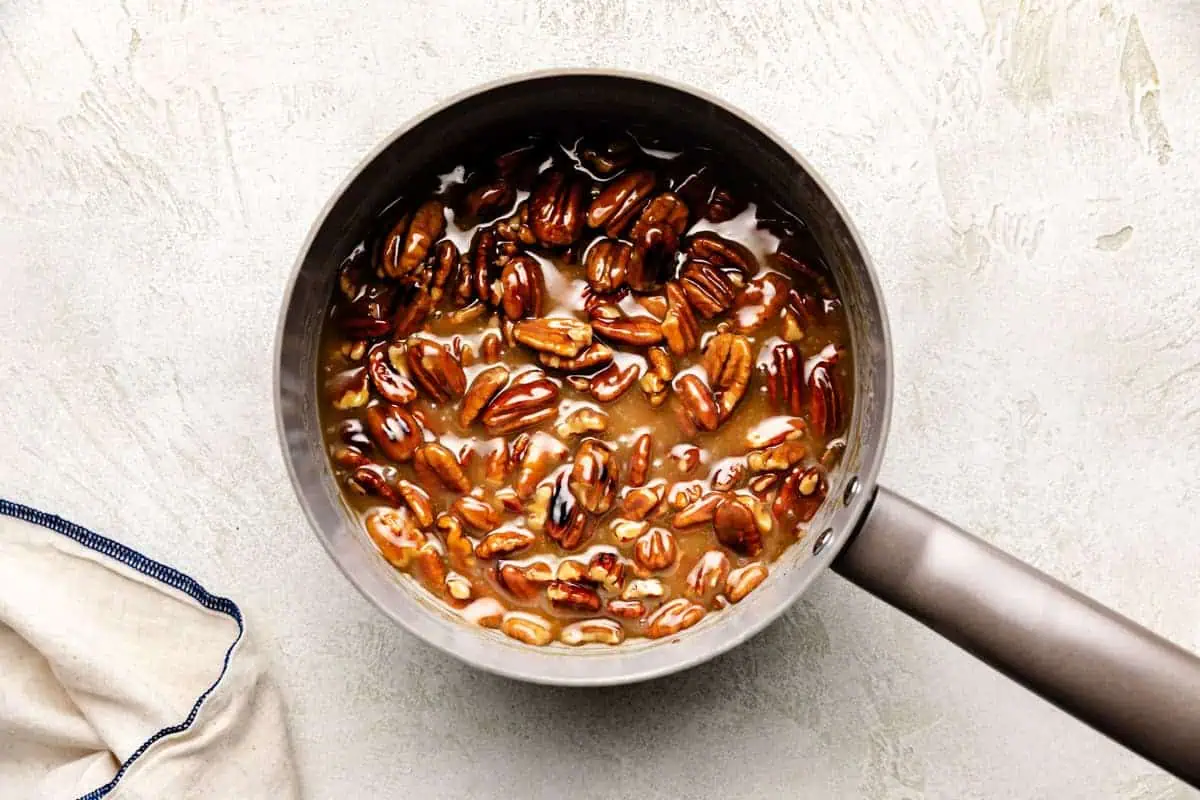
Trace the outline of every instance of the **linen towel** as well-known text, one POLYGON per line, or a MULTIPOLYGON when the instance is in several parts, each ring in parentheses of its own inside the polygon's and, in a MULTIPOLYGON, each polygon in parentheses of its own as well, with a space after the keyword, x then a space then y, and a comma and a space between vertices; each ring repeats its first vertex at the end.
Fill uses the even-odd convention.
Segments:
POLYGON ((111 540, 59 518, 0 499, 0 800, 50 799, 281 798, 296 798, 299 791, 280 697, 250 639, 241 612, 231 600, 209 594, 191 578, 111 540))

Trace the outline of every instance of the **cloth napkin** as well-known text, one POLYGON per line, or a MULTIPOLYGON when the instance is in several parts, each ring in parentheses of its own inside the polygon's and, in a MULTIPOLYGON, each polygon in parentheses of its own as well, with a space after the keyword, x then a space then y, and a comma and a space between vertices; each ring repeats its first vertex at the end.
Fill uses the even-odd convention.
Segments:
POLYGON ((212 595, 191 578, 118 543, 59 518, 0 499, 0 800, 35 798, 153 798, 288 799, 299 795, 280 697, 252 643, 240 609, 229 599, 212 595))

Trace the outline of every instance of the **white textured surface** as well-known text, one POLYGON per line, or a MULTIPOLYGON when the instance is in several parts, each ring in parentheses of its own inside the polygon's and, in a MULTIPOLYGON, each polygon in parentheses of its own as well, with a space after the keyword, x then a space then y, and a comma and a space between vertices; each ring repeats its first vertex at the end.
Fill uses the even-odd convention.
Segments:
POLYGON ((1022 691, 904 618, 829 575, 781 622, 746 646, 699 669, 651 685, 591 692, 540 689, 477 674, 395 630, 344 582, 307 529, 285 478, 273 428, 270 354, 281 288, 312 219, 345 173, 385 134, 435 101, 482 81, 533 68, 590 65, 638 69, 688 81, 741 105, 805 151, 847 203, 878 263, 893 320, 898 390, 885 481, 1184 645, 1199 650, 1200 476, 1200 197, 1200 7, 1191 2, 910 2, 891 14, 839 0, 636 2, 273 2, 8 0, 0 8, 0 493, 118 536, 238 600, 264 638, 289 698, 293 734, 311 797, 440 796, 644 797, 1099 798, 1174 800, 1198 795, 1022 691))

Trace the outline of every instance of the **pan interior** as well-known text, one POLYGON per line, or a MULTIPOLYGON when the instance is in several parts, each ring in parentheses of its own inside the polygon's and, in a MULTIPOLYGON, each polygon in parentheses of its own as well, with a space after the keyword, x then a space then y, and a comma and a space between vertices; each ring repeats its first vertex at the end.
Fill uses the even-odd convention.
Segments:
POLYGON ((450 102, 381 145, 343 185, 308 236, 285 299, 278 340, 277 413, 285 459, 299 498, 320 540, 346 575, 377 606, 411 632, 469 663, 515 678, 553 684, 596 685, 629 682, 665 674, 702 661, 748 638, 781 613, 829 562, 850 533, 873 488, 890 409, 890 355, 886 319, 872 271, 855 234, 839 206, 803 161, 761 128, 714 101, 687 90, 636 77, 587 73, 537 76, 491 87, 450 102), (762 586, 734 608, 712 616, 674 639, 628 643, 617 648, 529 648, 497 633, 468 626, 377 557, 342 502, 324 453, 317 406, 316 359, 321 327, 341 259, 364 238, 388 205, 439 167, 459 162, 464 154, 524 130, 602 124, 653 131, 661 136, 709 145, 723 168, 801 218, 811 230, 836 278, 849 320, 854 365, 855 399, 844 458, 830 476, 830 499, 810 526, 810 538, 788 551, 762 586))

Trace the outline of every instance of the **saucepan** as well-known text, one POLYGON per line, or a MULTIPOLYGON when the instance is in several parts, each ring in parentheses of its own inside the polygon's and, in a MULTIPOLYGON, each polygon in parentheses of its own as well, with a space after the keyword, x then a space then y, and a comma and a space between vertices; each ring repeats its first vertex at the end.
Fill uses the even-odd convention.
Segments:
POLYGON ((807 162, 761 124, 701 92, 646 77, 597 72, 562 72, 518 78, 478 89, 434 109, 398 132, 372 152, 337 191, 306 240, 284 299, 277 344, 276 413, 285 459, 295 491, 319 539, 353 585, 406 630, 469 664, 517 679, 556 685, 593 686, 641 681, 694 666, 750 638, 794 603, 827 567, 924 624, 1063 709, 1187 781, 1200 784, 1200 659, 876 483, 888 428, 893 389, 892 356, 886 312, 872 264, 844 209, 807 162), (834 271, 850 320, 856 390, 846 453, 830 477, 830 495, 804 542, 792 547, 768 580, 745 601, 674 638, 585 651, 529 647, 463 622, 401 579, 374 552, 342 502, 322 445, 316 380, 318 340, 339 263, 406 182, 463 149, 529 123, 577 118, 635 122, 712 144, 728 168, 737 170, 806 220, 834 271))

